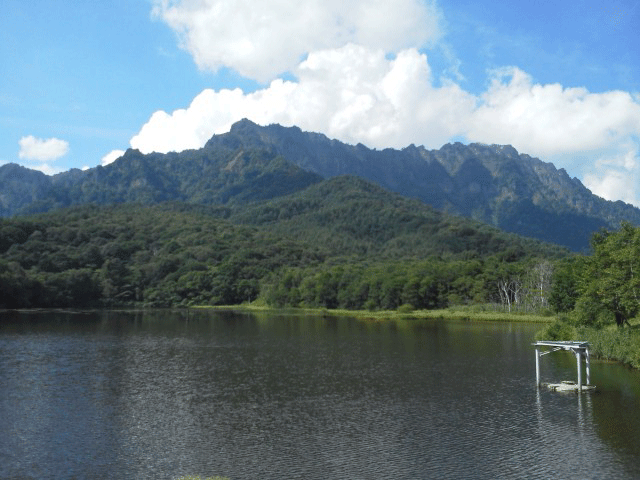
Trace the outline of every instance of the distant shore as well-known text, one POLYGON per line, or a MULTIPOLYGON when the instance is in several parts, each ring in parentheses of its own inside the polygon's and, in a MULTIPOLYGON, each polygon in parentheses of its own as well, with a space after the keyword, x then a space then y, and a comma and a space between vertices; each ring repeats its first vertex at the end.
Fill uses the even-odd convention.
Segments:
POLYGON ((489 309, 484 309, 473 307, 451 307, 446 309, 424 310, 414 310, 406 311, 401 308, 396 310, 383 310, 377 311, 317 308, 279 308, 256 304, 242 304, 240 305, 218 306, 198 306, 189 308, 204 309, 239 310, 253 312, 265 311, 270 312, 285 312, 293 314, 301 314, 339 316, 348 316, 360 319, 380 320, 409 319, 435 319, 469 321, 486 321, 540 323, 553 323, 556 319, 555 315, 547 315, 493 311, 489 309))
POLYGON ((517 322, 541 324, 541 329, 538 333, 538 337, 553 340, 584 340, 590 342, 592 358, 610 361, 615 361, 636 369, 640 369, 640 322, 635 324, 630 328, 619 329, 614 326, 600 329, 588 328, 576 328, 565 323, 555 315, 543 315, 493 311, 481 306, 465 307, 453 307, 435 310, 414 310, 409 312, 395 311, 372 311, 362 310, 290 308, 282 309, 256 304, 241 304, 243 305, 190 307, 198 309, 209 309, 232 310, 252 312, 281 312, 294 315, 350 316, 364 321, 415 320, 425 319, 479 322, 517 322))

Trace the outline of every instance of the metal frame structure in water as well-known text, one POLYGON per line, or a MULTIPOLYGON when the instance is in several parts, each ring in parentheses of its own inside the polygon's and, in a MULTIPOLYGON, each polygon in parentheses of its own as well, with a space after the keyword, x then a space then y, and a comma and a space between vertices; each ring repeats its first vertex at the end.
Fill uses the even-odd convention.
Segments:
POLYGON ((584 388, 591 389, 595 388, 590 383, 590 360, 589 343, 584 341, 538 341, 532 344, 535 346, 536 362, 536 383, 538 387, 541 386, 540 375, 540 357, 559 350, 572 351, 576 357, 577 365, 577 384, 573 384, 569 382, 564 382, 561 384, 550 384, 549 386, 554 390, 576 390, 581 392, 583 388, 582 382, 582 372, 581 365, 583 356, 585 357, 586 369, 586 384, 584 388), (551 350, 541 352, 541 347, 551 347, 551 350))

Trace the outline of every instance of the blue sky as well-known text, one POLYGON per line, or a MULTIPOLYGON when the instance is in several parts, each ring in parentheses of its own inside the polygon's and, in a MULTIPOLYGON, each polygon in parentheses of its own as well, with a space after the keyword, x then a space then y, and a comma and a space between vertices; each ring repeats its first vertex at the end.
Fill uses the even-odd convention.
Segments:
POLYGON ((0 164, 14 162, 52 174, 72 168, 86 168, 110 162, 130 146, 145 152, 198 148, 215 133, 222 133, 243 116, 261 124, 294 125, 351 143, 361 142, 371 147, 403 147, 412 143, 435 149, 450 141, 511 144, 520 151, 554 163, 605 198, 640 204, 640 2, 457 0, 350 0, 114 0, 106 3, 89 0, 3 0, 0 12, 0 164))

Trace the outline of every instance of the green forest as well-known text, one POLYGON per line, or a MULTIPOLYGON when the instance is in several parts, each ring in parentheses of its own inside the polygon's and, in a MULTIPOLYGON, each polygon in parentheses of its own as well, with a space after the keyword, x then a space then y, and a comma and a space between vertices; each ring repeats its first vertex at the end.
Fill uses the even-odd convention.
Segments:
POLYGON ((505 233, 481 223, 441 213, 419 202, 396 195, 356 177, 340 177, 315 184, 299 193, 264 202, 232 206, 201 206, 176 203, 149 205, 76 206, 43 214, 21 216, 0 220, 0 308, 62 307, 73 308, 124 306, 169 307, 201 305, 231 305, 259 301, 272 306, 311 307, 387 310, 406 305, 416 309, 443 308, 451 305, 494 304, 511 311, 547 310, 553 264, 569 254, 563 248, 505 233))

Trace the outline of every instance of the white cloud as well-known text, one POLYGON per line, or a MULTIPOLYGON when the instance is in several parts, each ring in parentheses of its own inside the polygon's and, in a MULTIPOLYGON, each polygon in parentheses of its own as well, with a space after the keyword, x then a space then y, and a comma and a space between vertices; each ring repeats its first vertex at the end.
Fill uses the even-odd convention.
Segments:
POLYGON ((278 123, 321 132, 349 143, 361 142, 372 147, 404 147, 412 142, 436 149, 454 137, 487 143, 511 144, 520 151, 549 160, 562 160, 561 167, 572 163, 571 156, 595 161, 614 148, 631 142, 634 146, 640 131, 640 102, 628 93, 617 91, 594 94, 580 88, 564 88, 558 84, 536 85, 526 73, 514 68, 496 73, 490 88, 477 98, 452 81, 435 87, 426 55, 414 49, 403 50, 391 59, 382 51, 351 44, 341 48, 312 52, 294 71, 298 81, 274 80, 268 87, 246 94, 239 90, 203 90, 188 107, 170 113, 157 111, 131 141, 131 146, 145 152, 179 150, 201 147, 214 134, 225 133, 234 122, 244 117, 261 124, 278 123))
POLYGON ((614 155, 599 158, 595 163, 595 167, 599 168, 604 167, 612 167, 630 172, 635 170, 638 167, 639 153, 640 146, 634 144, 633 142, 629 141, 629 142, 621 144, 619 149, 614 155))
POLYGON ((529 75, 514 66, 495 72, 490 88, 481 96, 479 106, 470 119, 467 137, 472 141, 511 144, 521 151, 544 157, 560 154, 592 151, 605 148, 628 140, 630 136, 640 134, 640 102, 627 92, 619 91, 592 93, 583 88, 565 88, 558 84, 536 85, 529 75))
POLYGON ((373 147, 403 147, 415 141, 436 148, 464 129, 464 121, 474 108, 475 98, 454 84, 434 87, 431 80, 431 73, 426 56, 413 49, 401 51, 395 58, 389 59, 382 50, 371 50, 350 43, 343 48, 314 52, 294 70, 299 81, 274 80, 267 88, 247 94, 238 89, 216 91, 208 89, 200 93, 186 109, 177 110, 170 114, 162 111, 156 112, 131 141, 131 146, 147 153, 152 151, 167 152, 201 147, 213 134, 226 132, 233 123, 244 117, 261 124, 278 123, 285 125, 296 125, 306 130, 319 131, 349 143, 361 142, 373 147))
POLYGON ((623 172, 615 170, 607 170, 599 174, 586 174, 584 180, 584 184, 595 194, 607 200, 620 200, 638 206, 640 205, 636 191, 638 180, 637 175, 631 175, 627 172, 623 172))
POLYGON ((55 160, 67 154, 69 150, 69 145, 67 141, 61 140, 56 138, 42 139, 30 135, 20 138, 19 143, 20 149, 19 154, 19 158, 27 160, 32 160, 46 162, 55 160))
POLYGON ((454 138, 487 143, 510 144, 520 151, 553 162, 581 179, 605 198, 635 200, 635 186, 640 178, 636 165, 640 143, 640 95, 621 91, 593 93, 584 88, 569 88, 559 84, 539 84, 527 73, 514 66, 490 72, 489 87, 477 96, 461 88, 460 63, 442 41, 444 20, 434 0, 356 0, 349 2, 330 0, 155 0, 154 13, 177 32, 182 44, 200 68, 212 71, 225 66, 247 77, 272 83, 250 93, 236 90, 204 90, 185 108, 169 113, 158 110, 131 140, 131 146, 144 152, 180 150, 200 147, 214 134, 226 132, 233 123, 245 117, 261 124, 297 125, 304 130, 317 131, 349 143, 363 143, 371 147, 404 147, 411 143, 437 148, 454 138), (451 77, 434 81, 424 48, 437 43, 450 65, 443 71, 451 77), (287 71, 291 80, 275 78, 287 71))
POLYGON ((102 157, 101 162, 101 166, 105 166, 113 162, 117 159, 124 155, 125 151, 121 150, 114 150, 102 157))
POLYGON ((621 146, 617 153, 613 151, 611 155, 599 158, 584 175, 584 184, 595 194, 609 200, 620 200, 640 206, 640 199, 636 188, 640 183, 640 160, 639 151, 640 147, 630 142, 621 146))
POLYGON ((45 162, 46 163, 41 163, 33 165, 28 165, 28 168, 39 171, 47 175, 53 175, 59 173, 63 171, 63 169, 56 167, 45 162))
POLYGON ((215 91, 210 89, 206 89, 195 97, 188 108, 176 110, 171 114, 161 111, 155 112, 148 121, 130 141, 132 148, 138 149, 144 153, 155 151, 165 153, 169 151, 181 151, 187 149, 200 148, 215 133, 221 133, 228 130, 231 124, 242 117, 242 112, 248 111, 253 103, 250 95, 244 95, 240 89, 215 91))
POLYGON ((182 47, 190 53, 200 68, 215 71, 223 66, 232 68, 244 76, 266 82, 284 72, 291 71, 306 54, 314 51, 337 48, 349 43, 355 43, 392 53, 413 46, 424 46, 440 38, 442 17, 434 1, 418 0, 354 0, 347 2, 338 0, 155 0, 154 14, 165 22, 178 34, 182 47))

